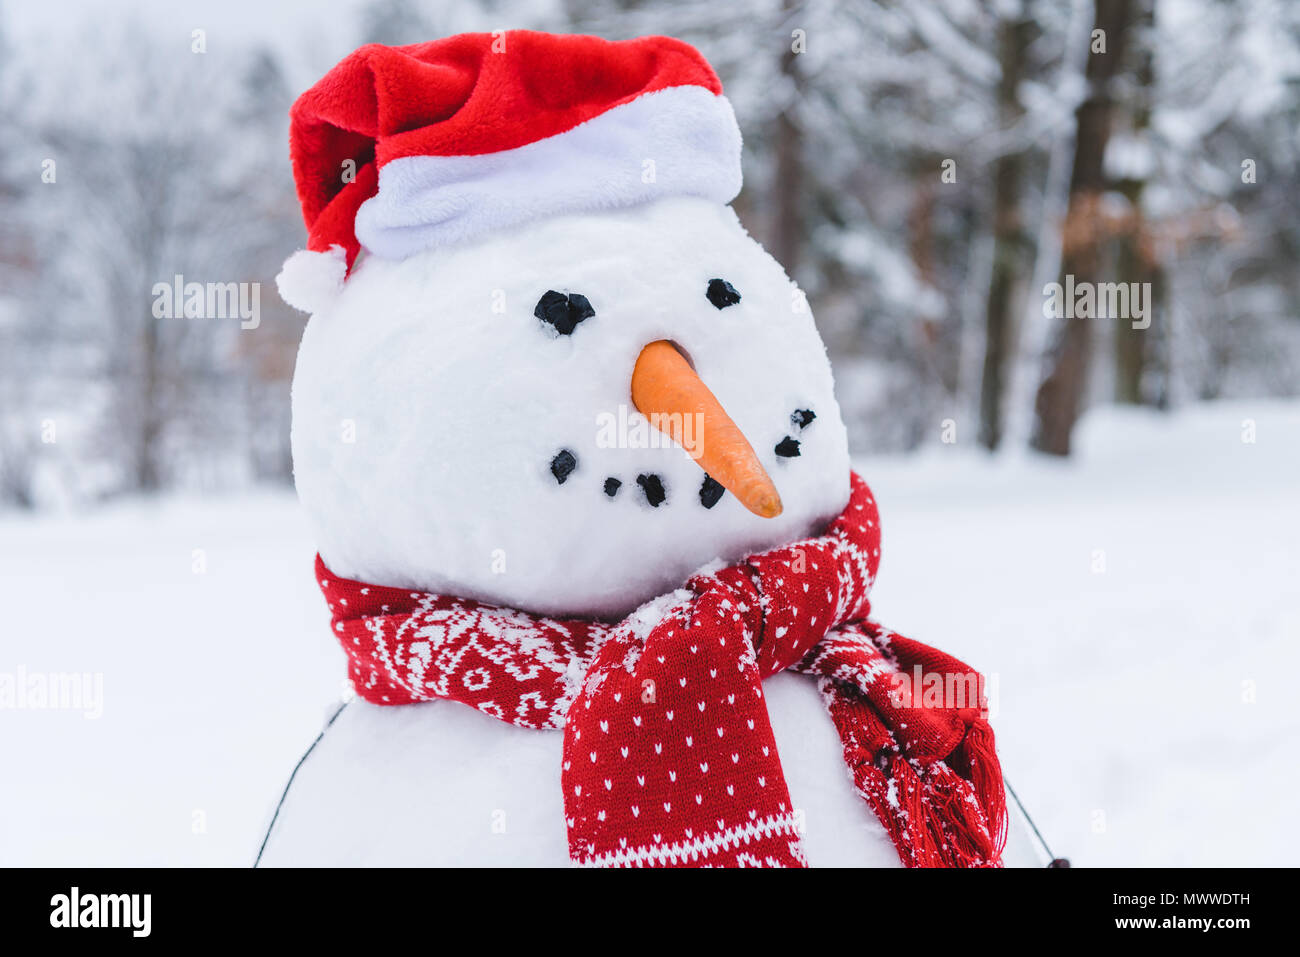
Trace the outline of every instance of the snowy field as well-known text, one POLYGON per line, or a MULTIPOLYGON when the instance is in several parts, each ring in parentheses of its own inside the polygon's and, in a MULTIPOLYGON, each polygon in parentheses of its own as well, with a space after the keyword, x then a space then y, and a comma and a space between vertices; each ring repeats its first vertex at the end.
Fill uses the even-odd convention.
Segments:
MULTIPOLYGON (((1300 666, 1300 405, 1250 402, 1206 407, 1165 419, 1151 413, 1100 411, 1084 421, 1078 461, 1059 465, 1013 453, 993 462, 958 445, 903 459, 866 459, 858 465, 880 500, 886 538, 875 612, 886 625, 949 650, 995 676, 996 722, 1005 770, 1055 851, 1082 865, 1276 865, 1293 863, 1291 795, 1300 784, 1300 712, 1290 683, 1300 666), (1255 442, 1243 442, 1243 420, 1254 420, 1255 442)), ((310 569, 313 546, 292 494, 118 505, 83 517, 0 516, 0 676, 90 673, 89 696, 77 710, 28 707, 0 711, 5 786, 0 793, 0 865, 249 865, 287 773, 341 693, 343 670, 310 569)))

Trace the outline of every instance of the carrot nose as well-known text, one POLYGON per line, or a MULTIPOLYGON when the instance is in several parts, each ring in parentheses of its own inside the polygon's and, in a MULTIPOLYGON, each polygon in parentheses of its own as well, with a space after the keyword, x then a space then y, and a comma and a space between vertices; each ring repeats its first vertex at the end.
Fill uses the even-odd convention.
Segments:
POLYGON ((745 436, 677 348, 670 341, 658 340, 645 346, 637 359, 631 382, 632 403, 651 423, 687 449, 704 471, 734 495, 749 510, 760 517, 773 518, 781 514, 783 507, 777 490, 745 436))

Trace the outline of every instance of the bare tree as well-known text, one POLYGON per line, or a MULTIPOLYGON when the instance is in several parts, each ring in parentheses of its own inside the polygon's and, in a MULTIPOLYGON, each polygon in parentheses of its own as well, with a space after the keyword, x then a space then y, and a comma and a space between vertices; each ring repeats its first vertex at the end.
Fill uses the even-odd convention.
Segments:
MULTIPOLYGON (((1026 231, 1022 209, 1026 156, 1022 150, 1005 150, 993 164, 993 259, 985 313, 985 345, 979 404, 980 415, 979 442, 990 451, 998 449, 1004 433, 1004 405, 1009 361, 1014 353, 1015 322, 1025 274, 1032 269, 1032 242, 1026 231)), ((1003 16, 998 29, 1000 76, 996 92, 999 125, 1006 130, 1021 122, 1025 113, 1018 90, 1026 75, 1028 48, 1037 30, 1023 5, 1011 16, 1003 16)))
MULTIPOLYGON (((1075 283, 1101 281, 1108 235, 1103 208, 1103 195, 1107 185, 1104 162, 1116 101, 1114 83, 1120 73, 1133 12, 1128 0, 1096 0, 1090 54, 1085 71, 1087 95, 1076 111, 1075 150, 1062 246, 1061 285, 1072 275, 1075 283)), ((1081 412, 1089 375, 1092 347, 1092 329, 1089 319, 1061 318, 1049 359, 1049 370, 1039 386, 1035 402, 1036 421, 1031 443, 1036 450, 1060 456, 1069 455, 1072 432, 1081 412)))
MULTIPOLYGON (((771 251, 792 275, 797 271, 807 239, 804 208, 804 141, 799 113, 802 104, 803 86, 799 52, 792 41, 781 53, 779 70, 781 107, 774 120, 773 142, 775 154, 775 164, 771 200, 773 212, 770 234, 771 251)), ((800 0, 783 0, 783 9, 788 16, 801 7, 800 0)))
POLYGON ((1127 226, 1118 237, 1117 264, 1119 282, 1144 285, 1152 291, 1148 306, 1151 323, 1145 328, 1134 322, 1119 322, 1115 329, 1115 398, 1119 403, 1166 405, 1168 400, 1167 373, 1153 377, 1144 374, 1160 360, 1151 344, 1168 333, 1165 274, 1160 259, 1162 245, 1148 222, 1144 207, 1144 194, 1155 165, 1150 131, 1155 93, 1155 0, 1134 0, 1133 34, 1136 41, 1133 91, 1128 101, 1130 158, 1116 174, 1115 190, 1126 198, 1130 215, 1127 226))
POLYGON ((34 189, 27 224, 35 240, 45 302, 27 301, 24 310, 28 327, 51 330, 58 340, 47 361, 51 380, 60 375, 67 408, 73 408, 98 456, 119 464, 121 489, 151 492, 188 473, 241 468, 219 460, 247 452, 241 417, 251 373, 240 357, 241 318, 185 318, 182 303, 172 301, 170 314, 157 314, 156 286, 172 287, 178 274, 184 282, 253 284, 274 276, 274 264, 301 232, 290 196, 282 146, 288 90, 276 89, 277 73, 264 54, 235 75, 187 50, 141 50, 148 32, 134 31, 81 62, 85 72, 75 77, 37 75, 32 130, 57 169, 57 181, 34 189), (248 104, 277 114, 274 123, 257 121, 248 104), (79 399, 104 385, 104 398, 95 403, 79 399))

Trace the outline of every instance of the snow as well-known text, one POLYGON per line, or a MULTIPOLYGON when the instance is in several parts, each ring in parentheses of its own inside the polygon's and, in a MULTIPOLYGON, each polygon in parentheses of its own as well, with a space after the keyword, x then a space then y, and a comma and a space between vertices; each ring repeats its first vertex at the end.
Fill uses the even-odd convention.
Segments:
POLYGON ((1094 411, 1083 422, 1078 463, 1062 464, 1017 455, 995 463, 959 447, 939 448, 921 458, 860 463, 880 502, 884 538, 874 608, 881 621, 919 640, 929 640, 991 674, 997 690, 995 730, 1007 775, 1057 852, 1087 866, 1280 866, 1291 861, 1286 835, 1300 773, 1294 754, 1300 719, 1286 681, 1300 666, 1300 609, 1295 586, 1300 554, 1300 405, 1260 401, 1201 406, 1166 419, 1153 412, 1094 411))
MULTIPOLYGON (((309 321, 299 353, 293 389, 293 448, 297 486, 327 567, 338 576, 475 598, 543 614, 618 617, 681 582, 699 565, 805 537, 841 510, 848 497, 847 441, 824 347, 803 299, 777 262, 747 235, 729 206, 681 196, 618 211, 553 217, 484 239, 393 261, 370 256, 358 263, 335 304, 309 321), (781 493, 786 511, 776 519, 757 518, 728 493, 709 510, 698 499, 705 472, 630 405, 631 372, 644 345, 663 338, 675 341, 751 444, 781 493), (585 296, 596 313, 564 336, 533 315, 539 299, 550 290, 585 296), (741 301, 720 310, 705 295, 714 277, 732 283, 741 301), (659 475, 668 499, 652 508, 636 481, 640 475, 659 475), (575 456, 576 468, 560 484, 550 464, 563 449, 575 456), (801 445, 798 457, 777 456, 776 445, 794 434, 801 445), (797 409, 813 410, 816 419, 801 430, 791 420, 797 409), (609 476, 623 482, 614 498, 603 491, 609 476)), ((685 435, 709 441, 689 423, 685 435)))
MULTIPOLYGON (((1175 414, 1092 412, 1083 423, 1078 461, 1064 464, 1015 455, 991 461, 961 446, 934 448, 918 457, 859 461, 880 502, 886 540, 874 608, 883 623, 963 657, 996 678, 994 724, 1006 773, 1055 851, 1079 865, 1279 865, 1288 863, 1299 720, 1287 679, 1300 665, 1300 605, 1294 600, 1300 522, 1300 404, 1246 402, 1203 406, 1175 414)), ((248 865, 289 772, 339 702, 344 665, 311 573, 311 533, 291 495, 263 494, 244 498, 116 505, 89 516, 0 517, 0 590, 7 617, 0 635, 0 673, 98 672, 103 680, 103 717, 45 709, 0 712, 0 745, 10 786, 0 800, 0 865, 248 865), (207 573, 194 574, 196 548, 203 550, 207 573)), ((520 731, 523 751, 475 759, 480 781, 501 788, 517 763, 540 762, 554 735, 520 731)), ((783 755, 825 746, 815 721, 803 726, 796 722, 777 734, 783 755)), ((393 752, 375 741, 374 754, 355 752, 356 765, 370 773, 393 752)), ((790 784, 806 807, 821 799, 796 779, 803 761, 793 760, 790 784)), ((808 815, 809 846, 818 836, 826 810, 808 815)), ((490 719, 436 703, 466 725, 490 719)), ((398 811, 384 804, 359 829, 398 811)))
POLYGON ((341 692, 343 665, 312 581, 310 533, 291 493, 278 493, 217 500, 116 505, 93 515, 33 518, 0 513, 0 597, 6 612, 0 635, 0 676, 90 674, 102 681, 102 717, 89 717, 85 708, 0 710, 0 754, 4 755, 6 786, 0 800, 0 865, 81 866, 246 865, 252 862, 273 796, 320 723, 324 703, 341 692))

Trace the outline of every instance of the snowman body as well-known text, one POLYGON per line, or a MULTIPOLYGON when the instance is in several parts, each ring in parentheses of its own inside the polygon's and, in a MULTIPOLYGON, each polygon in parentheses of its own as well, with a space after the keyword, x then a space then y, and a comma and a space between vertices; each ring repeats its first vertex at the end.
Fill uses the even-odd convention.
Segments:
MULTIPOLYGON (((565 866, 569 863, 560 780, 562 732, 515 728, 456 702, 432 702, 390 709, 355 700, 343 708, 297 772, 262 855, 261 866, 565 866)), ((803 828, 804 849, 812 866, 900 867, 898 855, 885 831, 853 786, 845 767, 841 744, 812 680, 793 674, 780 674, 764 683, 764 692, 791 797, 803 828)))
MULTIPOLYGON (((459 703, 439 701, 398 707, 375 706, 358 699, 329 711, 333 719, 297 769, 266 840, 259 862, 260 866, 495 866, 558 867, 570 865, 560 782, 563 733, 513 727, 459 703)), ((764 694, 791 799, 802 828, 804 849, 811 866, 900 868, 899 856, 881 824, 855 789, 845 767, 842 748, 813 680, 784 672, 764 682, 764 694)), ((1003 861, 1006 866, 1043 867, 1049 860, 1014 807, 1003 861)))

